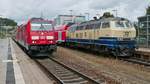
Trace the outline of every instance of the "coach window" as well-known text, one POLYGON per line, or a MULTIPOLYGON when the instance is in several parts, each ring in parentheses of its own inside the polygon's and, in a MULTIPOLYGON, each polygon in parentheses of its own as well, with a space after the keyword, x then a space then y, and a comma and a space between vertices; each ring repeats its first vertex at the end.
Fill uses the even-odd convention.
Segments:
POLYGON ((78 29, 76 28, 78 27, 74 26, 72 27, 71 28, 71 32, 74 32, 78 29))
POLYGON ((78 32, 76 35, 76 38, 78 38, 78 32))
POLYGON ((102 28, 110 28, 110 23, 108 22, 103 22, 102 24, 102 28))
POLYGON ((92 24, 90 24, 89 27, 89 29, 92 29, 92 24))
POLYGON ((90 29, 90 25, 86 25, 86 29, 90 29))
POLYGON ((125 26, 123 21, 117 21, 115 24, 117 28, 124 28, 125 26))
POLYGON ((84 30, 84 26, 81 26, 82 30, 84 30))
POLYGON ((95 28, 98 29, 101 27, 101 23, 97 23, 96 25, 95 23, 95 28))
POLYGON ((82 33, 80 33, 80 38, 82 38, 82 33))
POLYGON ((71 26, 69 29, 69 32, 71 32, 72 28, 71 26))
POLYGON ((78 26, 78 30, 81 30, 81 26, 78 26))
POLYGON ((80 30, 80 26, 77 26, 77 29, 80 30))
POLYGON ((86 37, 87 36, 85 31, 84 36, 86 37))
POLYGON ((83 30, 83 26, 79 26, 79 30, 83 30))
POLYGON ((94 29, 95 28, 95 24, 91 24, 91 29, 94 29))
POLYGON ((83 24, 82 29, 85 30, 85 26, 83 24))
POLYGON ((86 27, 88 26, 84 25, 83 26, 84 30, 88 29, 86 27))
POLYGON ((73 32, 73 27, 70 27, 69 32, 73 32))

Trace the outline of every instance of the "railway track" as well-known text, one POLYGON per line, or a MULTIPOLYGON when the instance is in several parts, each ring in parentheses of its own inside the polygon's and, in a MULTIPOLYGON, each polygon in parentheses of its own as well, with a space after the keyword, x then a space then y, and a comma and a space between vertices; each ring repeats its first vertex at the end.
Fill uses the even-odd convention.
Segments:
POLYGON ((96 80, 89 77, 75 70, 74 70, 71 68, 67 66, 52 58, 46 58, 44 59, 36 59, 35 61, 39 64, 41 68, 44 68, 44 71, 48 71, 46 72, 48 73, 55 78, 56 82, 59 84, 101 84, 105 82, 101 80, 96 80))
POLYGON ((131 58, 125 59, 121 58, 121 60, 131 62, 135 64, 138 64, 146 66, 150 67, 148 66, 150 66, 150 62, 148 61, 143 60, 141 59, 135 58, 131 58))
MULTIPOLYGON (((125 61, 131 62, 135 64, 138 64, 146 66, 150 66, 150 61, 144 60, 145 59, 140 59, 135 57, 129 58, 124 58, 123 58, 118 57, 114 59, 117 59, 125 61)), ((99 54, 95 53, 97 52, 93 53, 91 50, 91 52, 89 51, 80 50, 83 52, 96 55, 99 56, 99 54)), ((106 56, 105 54, 100 55, 102 56, 106 56)), ((108 56, 108 57, 115 58, 112 56, 108 56)), ((74 48, 73 50, 75 50, 74 48)))

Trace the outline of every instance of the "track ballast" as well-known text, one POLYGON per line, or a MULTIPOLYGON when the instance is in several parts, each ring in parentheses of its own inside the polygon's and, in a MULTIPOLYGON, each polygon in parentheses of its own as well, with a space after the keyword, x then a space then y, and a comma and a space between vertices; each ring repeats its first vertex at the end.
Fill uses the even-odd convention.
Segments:
POLYGON ((50 75, 54 77, 57 82, 57 83, 62 84, 101 84, 105 81, 100 80, 96 80, 89 77, 71 68, 67 66, 52 58, 47 58, 43 59, 37 59, 35 60, 40 66, 42 68, 48 72, 49 72, 50 75))

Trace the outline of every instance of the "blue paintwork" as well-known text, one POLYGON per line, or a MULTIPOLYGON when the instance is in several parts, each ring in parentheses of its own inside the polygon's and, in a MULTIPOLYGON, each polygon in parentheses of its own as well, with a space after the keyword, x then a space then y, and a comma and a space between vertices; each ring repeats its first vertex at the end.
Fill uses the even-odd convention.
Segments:
POLYGON ((104 45, 111 49, 114 49, 119 47, 134 48, 135 48, 136 41, 134 40, 124 40, 120 41, 116 39, 118 38, 112 37, 102 37, 100 38, 95 40, 89 39, 67 39, 66 42, 70 42, 79 43, 85 45, 89 44, 87 45, 94 45, 92 44, 99 46, 104 45))

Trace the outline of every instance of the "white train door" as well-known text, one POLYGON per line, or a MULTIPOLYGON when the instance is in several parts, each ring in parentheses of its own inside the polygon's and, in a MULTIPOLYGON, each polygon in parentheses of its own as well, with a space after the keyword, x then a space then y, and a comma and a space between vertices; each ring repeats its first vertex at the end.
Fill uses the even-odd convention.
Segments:
POLYGON ((58 41, 62 41, 62 32, 60 31, 58 31, 58 41))

